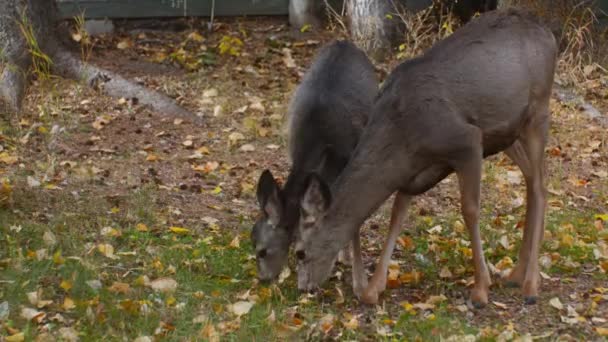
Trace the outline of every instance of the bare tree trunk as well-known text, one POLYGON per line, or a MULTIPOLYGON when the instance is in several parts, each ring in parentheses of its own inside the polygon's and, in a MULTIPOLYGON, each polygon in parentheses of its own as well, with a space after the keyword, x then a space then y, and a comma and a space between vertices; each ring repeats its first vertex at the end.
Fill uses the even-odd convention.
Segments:
POLYGON ((7 112, 17 112, 24 96, 24 91, 26 83, 26 70, 30 68, 31 58, 27 48, 26 43, 17 25, 20 15, 16 1, 0 1, 0 114, 7 112))
POLYGON ((320 11, 320 0, 289 0, 289 21, 291 26, 298 29, 306 25, 311 25, 316 28, 320 25, 321 21, 319 17, 320 11))
POLYGON ((389 30, 386 23, 385 19, 388 12, 388 4, 386 0, 348 0, 347 4, 347 8, 350 19, 350 23, 351 37, 356 44, 374 58, 380 60, 385 57, 390 48, 389 30))
POLYGON ((85 63, 68 52, 58 39, 57 25, 59 17, 55 0, 0 0, 0 69, 2 73, 0 77, 0 116, 4 113, 16 113, 20 111, 23 96, 27 83, 27 74, 34 61, 39 60, 42 53, 49 57, 51 71, 63 77, 83 81, 88 85, 100 90, 113 97, 137 98, 141 104, 147 105, 161 114, 182 117, 196 122, 200 120, 193 114, 179 106, 170 98, 127 80, 112 72, 85 63), (31 39, 25 39, 25 32, 31 32, 31 39))

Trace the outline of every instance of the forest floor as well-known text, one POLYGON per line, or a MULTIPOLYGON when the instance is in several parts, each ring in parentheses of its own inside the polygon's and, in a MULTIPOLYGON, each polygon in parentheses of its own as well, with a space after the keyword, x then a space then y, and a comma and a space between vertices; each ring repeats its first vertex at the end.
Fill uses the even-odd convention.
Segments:
MULTIPOLYGON (((471 248, 460 215, 456 180, 452 175, 416 200, 393 258, 388 289, 377 306, 361 305, 351 292, 349 268, 338 266, 335 277, 316 296, 298 294, 294 270, 277 284, 268 287, 257 282, 249 234, 259 209, 254 194, 259 173, 267 167, 282 179, 288 174, 283 118, 289 98, 318 48, 340 34, 331 32, 291 34, 282 18, 223 19, 210 34, 197 21, 175 21, 165 30, 126 30, 97 39, 92 50, 82 55, 92 63, 112 69, 175 98, 179 103, 203 117, 202 125, 157 114, 128 99, 114 100, 72 81, 54 78, 36 81, 29 90, 23 115, 0 121, 0 341, 41 340, 210 340, 262 341, 292 339, 503 341, 512 340, 604 340, 608 332, 608 77, 600 68, 586 67, 587 80, 570 89, 559 75, 551 105, 553 119, 547 151, 549 198, 541 260, 543 281, 538 305, 524 305, 520 290, 503 287, 500 280, 517 259, 525 210, 525 185, 519 169, 503 154, 488 158, 484 165, 482 193, 482 236, 494 283, 487 308, 474 309, 467 300, 472 276, 471 248), (594 119, 588 104, 600 111, 594 119)), ((371 272, 385 236, 390 200, 362 228, 366 267, 371 272)), ((399 62, 396 58, 378 67, 381 79, 399 62)))

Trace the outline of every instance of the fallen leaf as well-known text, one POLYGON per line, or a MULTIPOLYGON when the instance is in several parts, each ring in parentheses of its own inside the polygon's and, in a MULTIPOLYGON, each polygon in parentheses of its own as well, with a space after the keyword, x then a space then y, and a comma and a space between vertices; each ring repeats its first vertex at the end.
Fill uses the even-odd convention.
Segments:
POLYGON ((153 290, 166 293, 173 292, 177 289, 178 284, 174 279, 170 278, 159 278, 149 283, 148 286, 152 288, 153 290))
POLYGON ((214 97, 218 96, 218 93, 217 89, 213 88, 209 88, 211 89, 204 90, 203 93, 203 97, 210 98, 210 97, 214 97))
POLYGON ((210 342, 218 342, 220 341, 220 337, 219 333, 215 329, 214 325, 209 323, 202 329, 201 334, 203 338, 210 342))
POLYGON ((230 145, 231 146, 232 146, 239 142, 238 141, 246 139, 242 133, 238 132, 233 132, 228 136, 230 145))
POLYGON ((422 310, 431 310, 435 308, 435 306, 434 304, 424 303, 416 303, 412 305, 414 306, 412 307, 422 310))
POLYGON ((74 342, 79 341, 78 333, 71 327, 63 327, 59 329, 59 334, 62 340, 65 341, 70 342, 74 342))
POLYGON ((148 227, 144 224, 142 223, 140 223, 136 225, 136 230, 140 232, 146 232, 148 231, 148 227))
POLYGON ((410 250, 414 248, 415 246, 415 245, 412 238, 408 236, 401 237, 401 235, 397 240, 398 243, 406 250, 410 250))
POLYGON ((297 66, 292 56, 292 52, 291 49, 287 48, 283 48, 282 50, 283 54, 283 61, 286 67, 289 68, 296 68, 297 66))
POLYGON ((273 309, 269 315, 266 319, 268 322, 274 323, 276 321, 276 317, 274 309, 273 309))
POLYGON ((12 165, 18 162, 18 157, 9 155, 7 152, 4 152, 0 153, 0 163, 3 163, 8 165, 12 165))
POLYGON ((426 303, 431 304, 437 304, 443 302, 447 300, 447 297, 443 295, 439 295, 435 296, 431 296, 427 299, 426 303))
POLYGON ((503 310, 505 310, 509 307, 505 304, 500 302, 494 301, 491 302, 497 307, 503 310))
POLYGON ((47 315, 43 312, 37 311, 37 310, 25 307, 23 307, 21 311, 21 317, 29 321, 32 321, 39 324, 43 321, 46 316, 47 315))
POLYGON ((185 235, 190 233, 190 229, 180 227, 172 226, 168 229, 172 232, 179 235, 185 235))
POLYGON ((441 270, 439 274, 439 277, 442 278, 452 278, 453 274, 452 273, 447 266, 444 266, 441 270))
POLYGON ((598 327, 595 328, 595 329, 597 333, 601 336, 608 336, 608 328, 598 327))
POLYGON ((25 340, 25 336, 23 332, 19 332, 12 335, 8 336, 4 338, 4 341, 9 342, 21 342, 25 340))
POLYGON ((283 269, 279 275, 278 279, 278 283, 281 284, 291 275, 291 271, 289 267, 287 266, 283 268, 283 269))
POLYGON ((255 151, 255 147, 251 144, 245 144, 240 147, 239 150, 245 152, 251 152, 255 151))
POLYGON ((27 176, 26 181, 27 179, 27 183, 30 188, 36 188, 40 186, 41 184, 42 183, 31 176, 27 176))
POLYGON ((122 235, 122 233, 118 230, 114 228, 110 227, 104 227, 100 232, 102 236, 109 237, 118 237, 122 235))
POLYGON ((67 311, 74 309, 76 306, 74 302, 71 298, 67 297, 65 297, 62 306, 63 309, 67 311))
POLYGON ((108 244, 99 244, 97 247, 99 252, 106 257, 112 259, 118 259, 118 257, 114 255, 114 249, 112 245, 108 244))
POLYGON ((100 130, 110 123, 111 118, 109 116, 105 115, 101 116, 98 116, 95 120, 92 125, 96 130, 100 130))
POLYGON ((208 322, 209 318, 208 315, 204 314, 200 314, 194 318, 192 322, 195 324, 200 324, 208 322))
POLYGON ((132 46, 132 42, 128 39, 124 39, 120 41, 116 46, 118 49, 123 50, 130 48, 132 46))
POLYGON ((127 283, 118 282, 114 282, 108 289, 108 291, 115 293, 119 293, 126 294, 130 291, 130 285, 127 283))
POLYGON ((40 309, 45 307, 53 303, 53 301, 51 300, 42 300, 42 289, 39 289, 39 290, 32 292, 27 293, 28 300, 30 304, 35 306, 40 309))
POLYGON ((561 302, 558 297, 553 297, 549 302, 550 305, 555 308, 561 311, 564 308, 562 303, 561 302))
POLYGON ((44 231, 46 232, 43 235, 43 240, 46 246, 50 247, 54 246, 57 242, 57 240, 55 236, 52 232, 48 231, 44 231))
POLYGON ((319 321, 319 327, 321 331, 325 334, 328 334, 330 330, 331 331, 334 326, 335 316, 332 314, 326 314, 326 315, 322 317, 319 321))
POLYGON ((254 302, 244 301, 239 301, 235 303, 230 305, 229 306, 229 311, 239 317, 246 314, 250 311, 254 304, 254 302))
POLYGON ((187 37, 187 39, 197 42, 199 42, 199 43, 204 41, 204 37, 197 32, 196 31, 192 31, 187 37))

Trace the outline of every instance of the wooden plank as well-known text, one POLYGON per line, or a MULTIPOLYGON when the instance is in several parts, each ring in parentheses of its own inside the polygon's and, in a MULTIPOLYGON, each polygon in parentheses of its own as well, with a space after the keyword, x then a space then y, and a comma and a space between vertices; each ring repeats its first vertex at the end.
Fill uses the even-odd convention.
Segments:
MULTIPOLYGON (((84 11, 86 18, 135 18, 158 17, 203 16, 211 16, 212 0, 75 0, 69 1, 63 0, 58 3, 61 14, 64 18, 70 18, 79 15, 84 11)), ((288 11, 288 0, 215 0, 215 16, 266 15, 286 15, 288 11)))

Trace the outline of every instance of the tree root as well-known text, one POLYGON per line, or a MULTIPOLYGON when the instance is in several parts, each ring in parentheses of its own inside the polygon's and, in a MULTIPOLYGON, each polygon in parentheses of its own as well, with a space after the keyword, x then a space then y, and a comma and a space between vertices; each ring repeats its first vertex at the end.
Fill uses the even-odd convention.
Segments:
POLYGON ((20 67, 6 64, 0 76, 0 116, 3 116, 8 113, 15 113, 20 111, 23 98, 24 98, 25 89, 27 81, 25 74, 20 67))
POLYGON ((155 111, 161 114, 186 119, 198 124, 202 121, 200 117, 176 104, 172 99, 167 96, 130 81, 111 71, 87 64, 76 58, 72 54, 64 50, 60 49, 52 56, 54 71, 60 76, 80 81, 95 89, 99 90, 112 97, 119 98, 136 98, 140 104, 149 106, 155 111))

